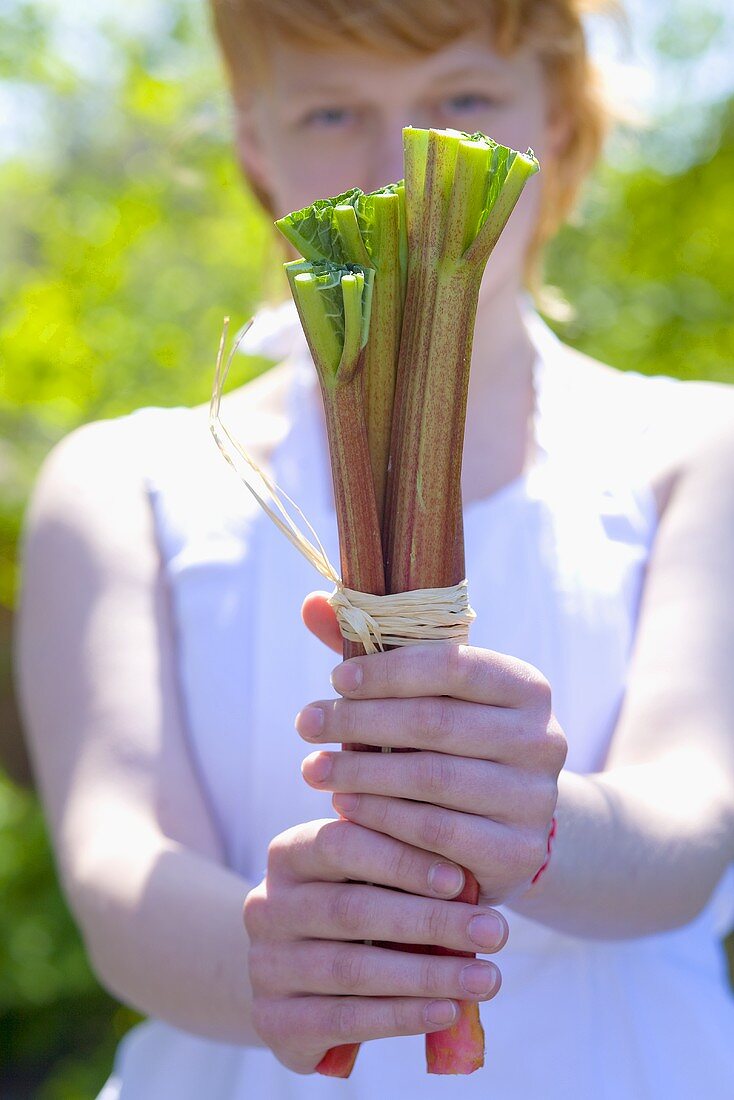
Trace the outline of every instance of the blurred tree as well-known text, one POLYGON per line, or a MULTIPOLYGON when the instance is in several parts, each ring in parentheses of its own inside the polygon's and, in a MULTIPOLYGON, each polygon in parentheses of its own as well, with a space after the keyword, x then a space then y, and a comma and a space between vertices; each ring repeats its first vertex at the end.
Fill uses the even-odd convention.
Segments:
POLYGON ((674 176, 662 173, 650 164, 630 173, 607 164, 599 171, 588 190, 583 222, 567 227, 553 245, 548 258, 547 277, 572 307, 558 326, 563 339, 620 368, 729 382, 734 381, 734 257, 728 244, 732 223, 730 184, 734 171, 734 102, 731 98, 709 113, 706 141, 701 140, 702 158, 674 176))
MULTIPOLYGON (((18 584, 16 554, 24 502, 41 459, 59 437, 85 420, 119 415, 143 404, 199 403, 207 399, 223 312, 238 326, 263 299, 283 293, 278 250, 266 222, 242 188, 229 140, 226 100, 201 6, 184 0, 121 9, 115 19, 88 7, 82 17, 53 0, 0 0, 0 115, 11 119, 0 131, 0 590, 0 752, 14 778, 27 776, 10 689, 9 630, 18 584)), ((627 136, 629 153, 602 167, 589 189, 583 219, 563 231, 547 259, 551 321, 563 338, 619 368, 734 381, 734 262, 728 244, 733 214, 727 192, 734 168, 734 103, 727 101, 708 113, 681 158, 659 156, 661 138, 627 136)), ((0 775, 0 1041, 6 1058, 0 1071, 0 1095, 8 1100, 88 1100, 106 1079, 116 1042, 137 1016, 101 991, 90 969, 78 934, 59 893, 42 815, 34 796, 0 775)), ((689 61, 688 39, 671 31, 660 47, 689 61)), ((241 363, 234 385, 267 364, 241 363)), ((699 53, 711 38, 710 23, 696 29, 699 53)))

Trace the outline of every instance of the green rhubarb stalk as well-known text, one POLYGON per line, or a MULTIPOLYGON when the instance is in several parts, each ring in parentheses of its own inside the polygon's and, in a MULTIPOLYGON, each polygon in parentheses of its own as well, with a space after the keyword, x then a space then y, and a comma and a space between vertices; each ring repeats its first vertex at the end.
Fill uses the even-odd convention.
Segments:
POLYGON ((472 341, 480 284, 487 260, 525 184, 538 167, 532 152, 524 155, 497 144, 482 135, 405 129, 406 203, 409 245, 409 269, 394 414, 386 525, 386 576, 389 592, 453 584, 464 578, 460 477, 472 341))
POLYGON ((278 220, 275 224, 288 241, 308 260, 360 266, 374 273, 368 338, 363 353, 362 375, 369 451, 378 516, 382 526, 394 396, 407 268, 407 248, 403 184, 398 182, 365 195, 358 187, 331 199, 321 199, 278 220))
POLYGON ((373 272, 353 265, 342 266, 322 261, 292 261, 285 266, 293 296, 320 382, 330 455, 339 540, 341 577, 346 587, 375 594, 385 594, 379 523, 370 473, 371 467, 368 447, 362 395, 363 352, 370 326, 370 306, 373 272))
MULTIPOLYGON (((304 261, 289 262, 285 267, 292 293, 318 375, 323 401, 332 472, 339 541, 341 578, 348 588, 380 595, 385 593, 380 527, 371 476, 371 467, 364 412, 362 381, 364 350, 369 330, 373 270, 323 261, 304 261)), ((328 1051, 316 1068, 323 1075, 345 1078, 350 1076, 360 1044, 343 1044, 328 1051)), ((344 639, 343 658, 364 654, 363 646, 344 639)))
MULTIPOLYGON (((481 281, 486 262, 529 177, 539 168, 531 151, 524 155, 500 145, 483 135, 410 128, 404 130, 406 216, 408 243, 408 274, 394 406, 383 539, 388 592, 455 585, 465 578, 461 485, 461 467, 473 333, 481 281)), ((476 1003, 461 1003, 458 1020, 450 1029, 426 1035, 427 1071, 442 1074, 471 1073, 484 1064, 484 1036, 476 1003)), ((477 904, 479 887, 472 873, 466 872, 465 888, 456 900, 477 904)), ((467 954, 434 948, 435 953, 467 954)))

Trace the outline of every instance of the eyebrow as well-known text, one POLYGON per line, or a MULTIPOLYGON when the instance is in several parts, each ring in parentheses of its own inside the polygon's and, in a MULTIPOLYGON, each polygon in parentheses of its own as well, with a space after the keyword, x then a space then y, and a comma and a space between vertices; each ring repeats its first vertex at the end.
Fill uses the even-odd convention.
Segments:
MULTIPOLYGON (((495 66, 484 66, 477 63, 473 63, 432 75, 430 79, 432 84, 439 83, 449 83, 454 80, 470 78, 493 77, 500 75, 495 66)), ((347 77, 344 82, 333 82, 325 81, 321 83, 311 84, 296 83, 288 88, 289 95, 302 95, 341 94, 352 91, 347 77)))
MULTIPOLYGON (((501 76, 500 65, 492 62, 486 64, 476 61, 448 69, 443 73, 437 73, 427 74, 432 84, 449 84, 451 80, 481 77, 494 77, 501 76)), ((342 81, 336 80, 332 83, 328 78, 319 84, 295 84, 288 88, 289 95, 298 96, 308 95, 319 96, 341 95, 352 90, 348 76, 342 81)))

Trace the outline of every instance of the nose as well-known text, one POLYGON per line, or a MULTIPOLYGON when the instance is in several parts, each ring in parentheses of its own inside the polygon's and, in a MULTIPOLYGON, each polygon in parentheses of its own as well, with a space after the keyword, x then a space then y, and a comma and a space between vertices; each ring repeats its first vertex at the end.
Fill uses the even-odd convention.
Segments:
POLYGON ((370 191, 403 178, 403 147, 402 130, 404 126, 417 124, 408 115, 408 111, 400 111, 381 117, 375 126, 366 173, 367 178, 363 190, 370 191))

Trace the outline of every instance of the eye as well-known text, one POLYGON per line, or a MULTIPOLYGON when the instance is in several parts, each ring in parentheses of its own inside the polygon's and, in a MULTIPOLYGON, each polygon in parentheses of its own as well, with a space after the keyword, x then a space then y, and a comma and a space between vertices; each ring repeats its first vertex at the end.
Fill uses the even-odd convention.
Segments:
POLYGON ((468 92, 448 97, 443 101, 444 106, 450 111, 458 113, 467 113, 484 110, 495 105, 497 101, 483 93, 470 93, 468 92))
POLYGON ((322 128, 336 128, 347 124, 353 117, 353 112, 347 109, 336 106, 328 106, 312 110, 305 115, 302 121, 305 126, 312 126, 322 128))

